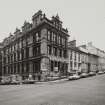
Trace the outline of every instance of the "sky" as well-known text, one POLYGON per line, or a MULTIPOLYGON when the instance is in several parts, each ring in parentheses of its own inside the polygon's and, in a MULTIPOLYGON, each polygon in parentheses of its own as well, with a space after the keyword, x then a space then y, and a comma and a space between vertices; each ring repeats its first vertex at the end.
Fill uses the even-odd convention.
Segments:
POLYGON ((2 42, 4 38, 8 37, 9 35, 9 33, 14 33, 16 27, 21 28, 25 20, 31 22, 32 17, 37 11, 41 9, 46 15, 49 18, 53 17, 51 16, 56 16, 57 12, 60 18, 63 23, 63 26, 68 29, 70 36, 69 40, 77 39, 77 45, 80 45, 85 44, 89 42, 93 42, 93 45, 105 51, 105 0, 0 0, 0 42, 2 42))

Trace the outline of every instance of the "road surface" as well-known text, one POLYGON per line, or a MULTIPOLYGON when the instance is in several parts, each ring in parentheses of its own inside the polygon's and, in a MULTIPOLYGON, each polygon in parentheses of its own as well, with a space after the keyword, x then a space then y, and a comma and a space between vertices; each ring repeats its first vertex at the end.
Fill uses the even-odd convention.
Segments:
POLYGON ((105 105, 105 74, 101 74, 103 75, 98 75, 93 77, 85 78, 79 80, 71 81, 67 81, 54 83, 50 83, 26 85, 14 85, 0 86, 0 105, 105 105))

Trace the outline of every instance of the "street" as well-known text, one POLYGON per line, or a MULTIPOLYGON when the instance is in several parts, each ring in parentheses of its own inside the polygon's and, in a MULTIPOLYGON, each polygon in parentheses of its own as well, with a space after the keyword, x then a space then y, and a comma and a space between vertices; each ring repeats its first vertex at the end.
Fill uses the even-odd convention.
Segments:
POLYGON ((73 81, 66 81, 54 83, 50 83, 50 82, 40 84, 36 84, 28 85, 30 84, 24 85, 5 85, 0 86, 0 105, 105 105, 105 74, 101 74, 103 75, 99 75, 91 77, 81 79, 73 81))

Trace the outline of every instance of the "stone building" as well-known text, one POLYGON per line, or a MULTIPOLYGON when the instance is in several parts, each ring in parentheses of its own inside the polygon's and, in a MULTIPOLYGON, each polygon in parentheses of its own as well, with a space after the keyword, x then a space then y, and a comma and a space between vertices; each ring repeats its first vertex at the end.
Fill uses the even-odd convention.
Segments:
POLYGON ((88 50, 82 47, 78 47, 78 48, 81 52, 81 73, 86 73, 90 72, 89 69, 88 65, 89 61, 89 59, 88 50))
POLYGON ((57 16, 53 16, 52 19, 48 19, 44 13, 43 15, 41 10, 40 10, 32 16, 32 23, 27 22, 25 21, 23 25, 21 30, 17 28, 13 36, 11 33, 9 37, 4 39, 3 43, 2 66, 2 76, 5 77, 13 75, 18 75, 22 77, 22 79, 27 79, 31 74, 32 78, 33 79, 37 79, 37 74, 41 74, 42 76, 47 75, 51 73, 63 75, 66 75, 67 73, 68 66, 67 57, 67 44, 69 35, 68 34, 68 30, 62 27, 62 22, 59 17, 57 14, 57 16))
POLYGON ((103 71, 101 70, 105 71, 105 52, 99 49, 94 46, 93 46, 92 42, 89 42, 88 44, 80 46, 82 47, 86 49, 87 49, 89 56, 88 57, 89 61, 88 66, 89 71, 96 71, 94 72, 103 71))
POLYGON ((105 52, 104 51, 97 48, 98 61, 98 71, 105 71, 105 52))
POLYGON ((2 72, 2 47, 3 47, 1 42, 0 44, 0 80, 1 82, 2 72))
POLYGON ((69 42, 68 43, 68 72, 71 73, 76 73, 81 72, 81 52, 76 46, 76 40, 74 40, 69 42))
POLYGON ((86 49, 78 47, 76 47, 76 40, 72 40, 74 41, 70 41, 68 44, 68 72, 73 73, 79 73, 88 72, 88 53, 86 49))
MULTIPOLYGON (((92 42, 91 42, 87 44, 86 47, 86 48, 89 52, 91 54, 95 55, 94 58, 94 64, 96 65, 93 65, 96 69, 96 71, 105 71, 105 52, 101 50, 100 49, 95 47, 96 46, 93 46, 92 42), (96 56, 96 57, 95 58, 95 56, 96 56), (96 66, 97 67, 95 67, 95 66, 96 66)), ((91 59, 91 61, 92 61, 92 60, 91 59)))

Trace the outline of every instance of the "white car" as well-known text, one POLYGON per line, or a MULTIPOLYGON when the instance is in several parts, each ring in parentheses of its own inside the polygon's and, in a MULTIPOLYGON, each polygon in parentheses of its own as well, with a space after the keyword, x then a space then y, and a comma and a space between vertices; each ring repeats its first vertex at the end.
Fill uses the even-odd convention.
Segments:
POLYGON ((70 76, 67 78, 70 80, 75 80, 80 78, 81 77, 77 74, 74 74, 70 76))
POLYGON ((10 84, 17 85, 17 84, 21 84, 21 82, 19 81, 13 80, 15 81, 11 81, 10 84))
POLYGON ((104 72, 103 71, 99 71, 98 74, 104 74, 104 72))
POLYGON ((85 78, 89 76, 87 73, 82 73, 81 76, 81 78, 85 78))

